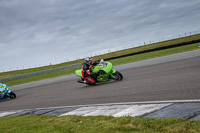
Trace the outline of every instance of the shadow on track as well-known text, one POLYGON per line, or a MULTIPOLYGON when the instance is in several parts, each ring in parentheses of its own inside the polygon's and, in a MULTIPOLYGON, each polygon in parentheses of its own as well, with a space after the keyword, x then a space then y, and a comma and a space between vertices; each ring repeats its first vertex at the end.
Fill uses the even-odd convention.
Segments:
POLYGON ((88 87, 93 88, 94 88, 98 86, 99 86, 103 85, 101 86, 105 85, 117 82, 118 82, 120 81, 116 81, 112 80, 113 81, 103 82, 99 82, 95 84, 97 85, 91 85, 82 83, 83 86, 80 88, 90 88, 88 87))

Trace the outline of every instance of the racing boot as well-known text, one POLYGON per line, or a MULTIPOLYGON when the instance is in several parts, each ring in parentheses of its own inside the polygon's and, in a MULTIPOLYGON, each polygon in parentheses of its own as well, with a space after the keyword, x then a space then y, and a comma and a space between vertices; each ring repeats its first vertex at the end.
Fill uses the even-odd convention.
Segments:
POLYGON ((85 79, 81 79, 77 80, 78 83, 82 83, 89 84, 90 83, 87 79, 83 80, 85 79))

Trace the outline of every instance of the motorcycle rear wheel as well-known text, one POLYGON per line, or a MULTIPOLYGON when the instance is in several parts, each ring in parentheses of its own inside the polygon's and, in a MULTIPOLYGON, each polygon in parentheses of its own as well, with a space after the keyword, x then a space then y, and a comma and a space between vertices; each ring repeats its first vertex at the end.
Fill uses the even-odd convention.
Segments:
POLYGON ((13 92, 10 93, 10 98, 13 99, 17 98, 16 97, 16 94, 13 92))

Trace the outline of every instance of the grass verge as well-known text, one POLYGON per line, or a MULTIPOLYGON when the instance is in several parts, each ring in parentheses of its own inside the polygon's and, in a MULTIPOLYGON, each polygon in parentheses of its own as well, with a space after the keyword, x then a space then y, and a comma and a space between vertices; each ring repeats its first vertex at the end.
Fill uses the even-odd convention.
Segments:
POLYGON ((4 133, 14 132, 17 133, 51 133, 76 132, 85 133, 83 132, 92 133, 98 133, 96 132, 104 133, 127 132, 150 132, 154 133, 159 132, 163 132, 186 133, 191 132, 194 133, 200 133, 200 121, 195 121, 179 119, 174 118, 162 119, 151 119, 140 117, 133 118, 131 117, 119 117, 117 118, 109 116, 95 116, 97 117, 90 116, 86 117, 80 116, 65 116, 61 117, 53 116, 34 116, 28 115, 30 116, 7 117, 1 117, 0 120, 1 122, 0 131, 4 133))
MULTIPOLYGON (((159 57, 174 54, 189 51, 199 49, 198 44, 198 43, 194 44, 179 47, 163 50, 153 52, 137 55, 126 57, 118 59, 113 60, 109 61, 112 62, 114 66, 115 65, 123 64, 138 61, 152 58, 159 57)), ((75 67, 77 68, 73 68, 57 71, 53 72, 39 75, 25 78, 11 81, 5 82, 8 86, 11 86, 26 83, 30 82, 37 81, 41 80, 55 77, 62 76, 70 74, 73 74, 75 70, 82 68, 80 67, 75 67)))
POLYGON ((81 69, 81 67, 74 67, 76 68, 71 68, 63 70, 53 72, 39 75, 29 77, 16 80, 9 81, 5 82, 6 85, 10 86, 26 83, 36 81, 47 79, 61 76, 72 74, 76 71, 74 70, 81 69))
MULTIPOLYGON (((167 41, 159 42, 151 44, 129 49, 119 51, 106 54, 93 57, 94 61, 95 60, 103 59, 108 58, 123 55, 131 53, 145 50, 150 49, 156 48, 159 47, 166 46, 179 43, 186 42, 194 40, 200 39, 200 34, 195 34, 197 35, 193 35, 176 39, 169 40, 167 41)), ((42 67, 28 69, 22 70, 13 71, 9 72, 0 73, 0 79, 4 78, 11 77, 24 74, 36 72, 45 70, 60 67, 75 64, 84 62, 83 61, 83 59, 79 59, 81 60, 77 60, 63 63, 55 65, 51 65, 42 67)))
POLYGON ((198 43, 194 44, 173 48, 157 51, 147 53, 131 56, 126 57, 118 59, 112 60, 109 61, 111 62, 115 65, 123 64, 132 62, 144 60, 158 57, 174 54, 190 51, 199 49, 198 45, 200 44, 198 43))

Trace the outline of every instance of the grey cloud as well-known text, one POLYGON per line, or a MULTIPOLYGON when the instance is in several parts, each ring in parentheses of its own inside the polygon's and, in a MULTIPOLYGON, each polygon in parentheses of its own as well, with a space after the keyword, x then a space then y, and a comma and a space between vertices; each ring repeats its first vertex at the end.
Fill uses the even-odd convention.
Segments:
POLYGON ((189 1, 185 0, 172 0, 164 1, 156 0, 152 1, 146 0, 124 0, 126 1, 117 0, 113 1, 109 0, 94 0, 90 1, 72 0, 42 0, 38 1, 24 0, 0 0, 0 52, 1 54, 0 59, 5 63, 0 65, 0 70, 9 66, 17 66, 41 64, 44 62, 55 62, 59 60, 74 59, 76 57, 81 57, 109 50, 120 49, 125 47, 136 46, 139 44, 153 40, 196 30, 200 28, 199 24, 200 18, 199 13, 200 1, 193 0, 189 1))

